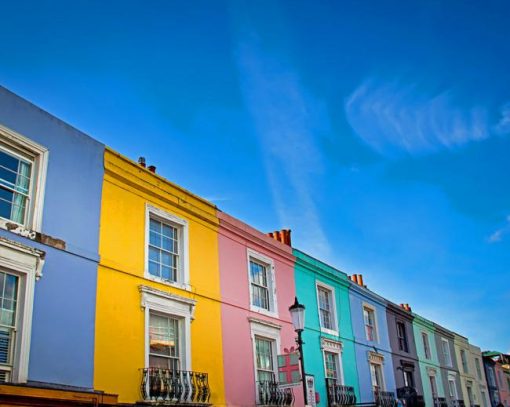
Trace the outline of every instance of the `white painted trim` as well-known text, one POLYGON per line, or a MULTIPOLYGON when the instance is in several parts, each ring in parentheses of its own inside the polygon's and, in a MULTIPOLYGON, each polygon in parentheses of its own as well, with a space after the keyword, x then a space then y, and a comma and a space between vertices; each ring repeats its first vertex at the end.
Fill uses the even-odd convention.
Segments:
POLYGON ((258 313, 277 318, 278 316, 278 309, 275 271, 274 260, 264 255, 249 248, 247 248, 247 265, 248 285, 250 304, 250 310, 258 313), (269 284, 270 282, 269 292, 270 310, 269 310, 253 305, 253 302, 251 286, 250 261, 252 259, 259 262, 266 266, 269 272, 269 284))
POLYGON ((26 383, 28 376, 28 370, 30 349, 35 283, 37 278, 42 272, 42 268, 44 264, 44 252, 0 237, 0 269, 18 276, 19 280, 18 295, 18 304, 21 306, 18 308, 16 325, 17 329, 17 333, 15 341, 15 348, 11 381, 17 383, 26 383))
POLYGON ((323 359, 324 373, 327 378, 327 372, 325 352, 333 353, 338 356, 338 365, 337 365, 339 376, 339 383, 343 385, 345 384, 345 380, 344 376, 342 356, 343 354, 342 349, 343 351, 343 346, 342 342, 338 341, 328 340, 330 339, 321 338, 321 346, 323 355, 323 359))
MULTIPOLYGON (((48 161, 49 152, 47 148, 0 124, 0 140, 9 150, 16 154, 16 149, 27 156, 32 162, 32 180, 30 188, 30 205, 26 223, 20 226, 40 232, 42 225, 43 208, 48 161)), ((5 222, 1 222, 0 227, 5 228, 5 222)), ((8 220, 7 223, 17 223, 8 220)))
POLYGON ((380 341, 380 337, 378 327, 379 323, 378 325, 377 309, 371 304, 366 302, 362 302, 362 319, 363 325, 364 337, 367 342, 379 343, 380 341), (364 309, 366 308, 372 311, 374 316, 375 332, 375 336, 374 341, 369 341, 366 335, 364 316, 364 309))
POLYGON ((447 367, 453 367, 453 362, 451 349, 449 345, 451 345, 450 344, 447 338, 441 337, 441 351, 443 355, 443 359, 445 357, 443 344, 446 343, 447 345, 448 353, 449 357, 449 361, 444 360, 447 367))
POLYGON ((421 330, 420 333, 420 339, 421 339, 424 356, 426 360, 432 360, 432 349, 430 343, 430 337, 428 332, 424 330, 421 330), (425 335, 427 343, 428 349, 428 353, 429 351, 428 357, 425 347, 425 343, 423 339, 424 338, 424 334, 425 335))
POLYGON ((191 370, 191 322, 193 318, 196 301, 188 298, 183 297, 142 285, 138 287, 141 294, 141 307, 144 312, 145 320, 145 367, 149 367, 149 320, 151 311, 158 313, 176 317, 180 319, 179 328, 179 339, 181 344, 185 344, 180 348, 181 366, 181 370, 191 370))
MULTIPOLYGON (((278 382, 278 361, 277 357, 279 352, 281 348, 280 337, 280 329, 269 325, 264 323, 261 323, 252 319, 250 322, 250 332, 252 344, 252 356, 255 382, 257 382, 256 348, 255 337, 257 336, 266 339, 274 341, 275 345, 273 349, 273 367, 275 378, 278 382)), ((258 401, 258 395, 257 388, 255 383, 255 397, 258 401)))
POLYGON ((319 317, 319 324, 322 332, 335 336, 339 336, 338 316, 337 312, 336 303, 335 288, 321 281, 316 280, 316 287, 317 309, 319 317), (322 322, 320 313, 319 292, 319 287, 325 289, 331 293, 332 305, 331 316, 332 314, 332 321, 334 329, 330 329, 322 327, 322 322))
POLYGON ((191 291, 189 271, 189 225, 187 220, 165 211, 146 202, 145 221, 145 243, 144 251, 145 255, 144 270, 144 275, 146 279, 154 281, 185 290, 191 291), (149 273, 149 248, 150 221, 151 215, 155 218, 178 228, 179 232, 179 263, 177 273, 177 282, 166 281, 149 273))

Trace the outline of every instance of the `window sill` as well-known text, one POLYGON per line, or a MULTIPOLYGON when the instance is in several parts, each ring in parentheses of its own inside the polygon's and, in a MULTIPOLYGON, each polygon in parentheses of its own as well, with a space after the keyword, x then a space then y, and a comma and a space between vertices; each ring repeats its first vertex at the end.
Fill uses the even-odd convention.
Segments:
POLYGON ((337 330, 335 330, 324 328, 321 327, 321 332, 324 333, 334 336, 338 337, 339 335, 339 331, 337 330))
POLYGON ((263 308, 258 307, 251 305, 250 306, 250 310, 257 313, 265 315, 271 317, 278 318, 278 313, 276 313, 272 311, 267 310, 263 308))
POLYGON ((191 291, 191 285, 188 283, 184 283, 168 281, 152 275, 151 274, 146 272, 145 274, 145 278, 152 281, 172 287, 187 291, 191 291))
POLYGON ((36 236, 36 231, 31 229, 26 226, 16 222, 5 218, 0 217, 0 229, 6 230, 21 236, 34 240, 36 236))

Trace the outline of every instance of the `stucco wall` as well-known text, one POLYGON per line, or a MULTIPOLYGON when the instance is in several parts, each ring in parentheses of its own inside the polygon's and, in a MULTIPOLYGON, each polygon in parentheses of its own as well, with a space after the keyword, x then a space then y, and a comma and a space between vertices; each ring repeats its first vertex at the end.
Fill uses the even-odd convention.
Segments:
POLYGON ((354 286, 352 283, 349 292, 350 299, 352 324, 354 336, 356 343, 355 348, 360 396, 360 402, 370 402, 374 400, 368 358, 368 352, 372 351, 376 351, 384 356, 383 370, 385 386, 385 390, 394 392, 396 388, 393 371, 393 365, 389 340, 385 305, 376 295, 365 289, 354 286), (378 335, 378 341, 375 342, 367 341, 365 333, 363 314, 363 305, 365 302, 375 308, 376 312, 376 320, 378 335))
POLYGON ((386 309, 387 313, 388 331, 391 349, 392 349, 393 364, 396 388, 404 387, 404 381, 402 369, 402 363, 408 363, 413 365, 414 367, 413 375, 415 383, 415 388, 418 394, 419 395, 423 395, 423 388, 421 374, 418 364, 415 341, 413 333, 412 316, 406 312, 396 309, 397 305, 389 304, 386 309), (397 321, 404 323, 407 340, 408 352, 400 351, 399 346, 397 332, 397 321))
POLYGON ((66 251, 58 250, 39 244, 0 229, 0 235, 46 251, 47 255, 42 278, 36 283, 33 315, 32 334, 28 380, 91 388, 93 384, 93 361, 95 302, 98 250, 98 236, 103 168, 103 145, 0 86, 0 124, 41 145, 49 150, 41 232, 66 242, 66 251))
MULTIPOLYGON (((262 321, 275 327, 279 333, 280 347, 277 354, 284 354, 283 349, 295 346, 295 336, 288 308, 293 304, 295 295, 294 270, 294 258, 290 247, 280 243, 238 220, 222 212, 217 212, 220 220, 219 239, 219 259, 221 279, 221 298, 222 332, 224 355, 225 398, 227 405, 238 406, 254 406, 256 398, 254 352, 252 340, 252 319, 262 321), (248 269, 248 248, 272 260, 274 265, 274 273, 276 285, 277 316, 270 316, 250 310, 250 287, 248 269)), ((297 406, 303 405, 301 386, 293 388, 297 406)))
POLYGON ((146 332, 146 322, 139 289, 142 285, 184 298, 195 300, 194 319, 191 323, 190 348, 191 370, 207 373, 211 392, 211 404, 224 405, 223 368, 223 350, 221 340, 221 317, 218 254, 218 221, 215 207, 143 168, 112 150, 107 150, 105 154, 105 174, 101 220, 100 248, 101 260, 98 279, 95 355, 95 388, 119 395, 119 401, 130 403, 140 400, 141 370, 145 366, 146 332), (146 221, 146 208, 148 204, 186 221, 188 226, 189 276, 189 286, 178 286, 148 278, 145 273, 146 221))
POLYGON ((349 284, 346 275, 326 265, 298 250, 293 250, 297 260, 295 269, 296 289, 299 300, 305 305, 306 309, 305 344, 304 349, 306 369, 308 374, 314 374, 316 390, 320 396, 319 406, 328 406, 325 376, 325 370, 321 339, 331 339, 342 343, 341 359, 344 384, 353 387, 359 400, 358 378, 350 309, 349 284), (335 300, 336 316, 338 331, 338 335, 331 335, 321 331, 316 287, 317 283, 323 283, 333 288, 335 300))

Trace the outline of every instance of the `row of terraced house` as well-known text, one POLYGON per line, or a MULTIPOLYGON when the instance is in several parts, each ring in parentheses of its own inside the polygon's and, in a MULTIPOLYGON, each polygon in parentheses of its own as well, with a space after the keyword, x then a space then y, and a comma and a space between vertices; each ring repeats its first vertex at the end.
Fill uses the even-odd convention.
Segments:
POLYGON ((305 405, 316 406, 498 406, 510 406, 510 357, 497 352, 483 352, 464 337, 413 312, 408 304, 396 304, 368 289, 361 275, 349 275, 293 247, 289 229, 263 233, 224 212, 206 200, 161 177, 143 158, 132 161, 0 86, 0 406, 131 406, 172 405, 205 406, 305 405), (304 327, 296 326, 288 307, 305 305, 304 327), (296 333, 305 342, 297 353, 296 333))

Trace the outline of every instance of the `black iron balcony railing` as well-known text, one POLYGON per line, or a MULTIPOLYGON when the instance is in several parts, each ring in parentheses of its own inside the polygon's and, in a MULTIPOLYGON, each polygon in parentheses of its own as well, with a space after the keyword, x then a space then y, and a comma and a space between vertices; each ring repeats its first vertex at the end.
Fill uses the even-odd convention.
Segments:
POLYGON ((351 406, 356 404, 356 398, 353 386, 347 386, 339 384, 336 379, 332 379, 328 378, 326 380, 328 403, 329 407, 344 406, 351 406))
POLYGON ((395 395, 393 392, 384 391, 376 389, 374 391, 374 397, 375 403, 377 407, 394 407, 396 406, 396 402, 395 395))
POLYGON ((293 405, 295 399, 292 388, 281 388, 278 382, 274 380, 267 380, 265 381, 260 381, 256 382, 257 390, 257 405, 274 406, 289 406, 293 405))
POLYGON ((144 401, 151 401, 200 405, 209 405, 210 391, 207 373, 157 368, 143 368, 142 372, 141 393, 144 401))
POLYGON ((455 399, 457 400, 452 400, 452 407, 465 407, 465 405, 464 400, 460 399, 455 399))
POLYGON ((434 403, 434 407, 448 407, 448 402, 447 404, 446 398, 442 397, 434 397, 433 401, 434 403))
POLYGON ((408 386, 403 386, 405 387, 397 388, 397 398, 403 401, 407 407, 425 407, 424 399, 422 395, 418 395, 416 389, 412 387, 408 386))

